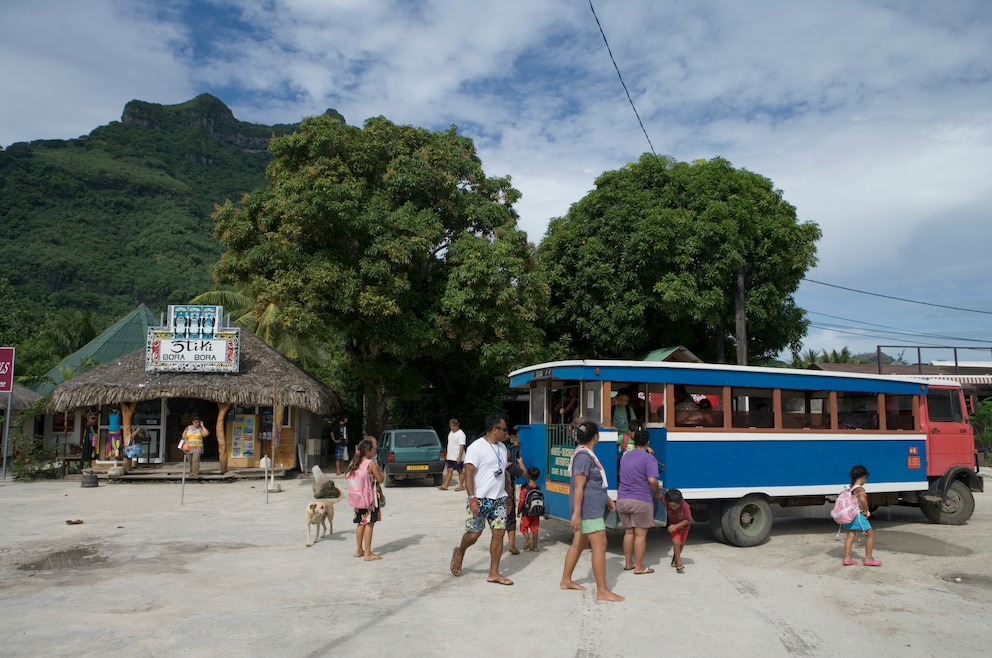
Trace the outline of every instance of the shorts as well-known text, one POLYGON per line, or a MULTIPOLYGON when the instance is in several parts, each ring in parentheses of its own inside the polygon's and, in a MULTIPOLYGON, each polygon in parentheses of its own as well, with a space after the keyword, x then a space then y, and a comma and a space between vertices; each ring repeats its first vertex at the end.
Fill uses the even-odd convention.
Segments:
POLYGON ((583 534, 592 534, 601 531, 605 531, 606 527, 604 518, 587 519, 582 519, 580 530, 583 534))
POLYGON ((689 526, 685 526, 671 533, 672 542, 682 544, 680 545, 685 545, 686 543, 689 531, 689 526))
POLYGON ((850 531, 866 531, 871 529, 871 526, 864 514, 859 512, 859 514, 849 523, 842 525, 842 529, 850 531))
POLYGON ((539 531, 541 516, 521 516, 520 521, 519 528, 522 533, 526 533, 530 532, 537 534, 539 531))
POLYGON ((348 459, 347 454, 347 445, 335 445, 335 459, 344 461, 348 459))
POLYGON ((509 504, 509 500, 513 500, 513 497, 508 497, 506 524, 505 530, 510 531, 516 531, 517 527, 517 516, 516 509, 514 505, 509 504))
POLYGON ((483 498, 478 498, 479 510, 479 515, 473 515, 469 501, 466 501, 466 512, 465 531, 471 533, 482 533, 487 521, 491 530, 504 530, 506 526, 507 512, 507 497, 497 499, 483 498))
POLYGON ((458 461, 446 460, 446 467, 454 470, 460 472, 463 470, 463 463, 458 461))
POLYGON ((379 508, 369 509, 363 509, 355 508, 355 513, 353 523, 357 525, 368 525, 373 524, 381 520, 381 511, 379 508))
POLYGON ((616 504, 616 510, 621 523, 626 528, 652 528, 654 525, 654 504, 634 499, 619 499, 616 504))

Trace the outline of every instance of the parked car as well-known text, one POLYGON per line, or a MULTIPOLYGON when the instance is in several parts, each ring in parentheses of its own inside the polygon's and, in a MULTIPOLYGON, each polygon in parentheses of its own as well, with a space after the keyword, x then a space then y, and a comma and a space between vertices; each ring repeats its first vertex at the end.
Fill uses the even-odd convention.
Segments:
POLYGON ((435 485, 441 485, 445 466, 443 445, 434 429, 396 429, 384 431, 379 439, 377 451, 377 462, 384 475, 386 487, 392 486, 395 481, 412 478, 432 477, 435 485))

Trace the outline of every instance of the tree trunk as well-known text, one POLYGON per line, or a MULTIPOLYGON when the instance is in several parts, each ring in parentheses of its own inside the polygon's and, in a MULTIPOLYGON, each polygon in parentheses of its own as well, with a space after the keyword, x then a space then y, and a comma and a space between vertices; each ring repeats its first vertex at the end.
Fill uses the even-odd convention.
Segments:
POLYGON ((745 271, 743 266, 737 269, 736 278, 735 311, 737 352, 737 365, 747 365, 747 346, 748 346, 746 325, 745 302, 745 271))
POLYGON ((725 358, 725 330, 723 324, 722 318, 718 318, 716 325, 716 362, 721 364, 726 363, 725 358))
POLYGON ((378 437, 385 428, 387 415, 387 399, 380 388, 373 384, 366 386, 365 394, 364 398, 365 406, 364 414, 366 423, 365 427, 367 432, 372 435, 378 437))
POLYGON ((218 403, 218 414, 215 426, 215 434, 217 439, 219 456, 219 466, 221 475, 226 473, 228 456, 226 448, 226 415, 231 405, 229 404, 218 403))

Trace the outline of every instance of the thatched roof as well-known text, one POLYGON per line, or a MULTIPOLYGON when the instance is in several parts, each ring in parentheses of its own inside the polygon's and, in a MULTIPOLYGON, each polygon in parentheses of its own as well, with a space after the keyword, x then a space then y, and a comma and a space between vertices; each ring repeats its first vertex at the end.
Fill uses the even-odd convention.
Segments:
MULTIPOLYGON (((15 382, 12 388, 12 405, 14 410, 17 411, 28 407, 38 399, 39 395, 26 387, 15 382)), ((0 410, 5 412, 7 408, 8 394, 4 393, 0 393, 0 410)))
POLYGON ((243 406, 272 405, 274 395, 277 403, 305 409, 317 414, 335 413, 341 409, 334 392, 308 375, 251 332, 242 330, 240 341, 240 372, 235 374, 186 372, 155 373, 145 371, 146 351, 141 349, 76 376, 60 385, 53 390, 51 407, 57 412, 93 405, 128 403, 165 397, 185 397, 243 406))

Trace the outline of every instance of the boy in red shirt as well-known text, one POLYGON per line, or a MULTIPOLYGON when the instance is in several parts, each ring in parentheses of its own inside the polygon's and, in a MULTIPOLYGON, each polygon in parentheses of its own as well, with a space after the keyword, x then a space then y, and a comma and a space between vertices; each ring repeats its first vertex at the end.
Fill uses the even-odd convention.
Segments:
POLYGON ((667 530, 670 532, 673 546, 673 557, 670 565, 677 569, 677 573, 684 573, 684 567, 681 557, 683 548, 687 538, 692 518, 689 505, 683 498, 681 492, 677 489, 667 489, 664 494, 667 510, 667 530))

